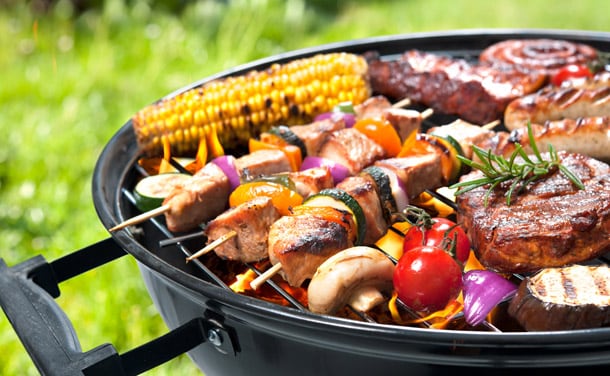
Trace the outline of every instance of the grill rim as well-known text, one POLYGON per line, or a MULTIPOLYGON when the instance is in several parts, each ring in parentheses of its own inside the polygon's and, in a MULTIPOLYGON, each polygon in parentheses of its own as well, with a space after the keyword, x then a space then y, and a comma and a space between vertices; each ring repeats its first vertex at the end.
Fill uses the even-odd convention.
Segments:
MULTIPOLYGON (((234 293, 200 279, 173 266, 140 244, 129 231, 124 230, 112 234, 112 238, 149 270, 207 300, 211 299, 225 305, 228 312, 245 320, 260 317, 256 324, 261 330, 272 330, 277 324, 307 326, 314 325, 316 329, 324 328, 339 335, 349 328, 349 336, 381 336, 383 340, 398 343, 420 343, 445 345, 455 343, 456 337, 463 345, 490 348, 514 347, 519 348, 563 347, 610 349, 610 328, 601 328, 565 331, 541 332, 519 332, 499 333, 452 330, 434 330, 394 325, 368 323, 304 312, 234 293)), ((341 51, 357 53, 375 49, 383 55, 394 54, 410 48, 420 48, 430 51, 450 51, 457 48, 461 50, 466 46, 477 46, 474 51, 503 39, 516 38, 553 38, 584 42, 598 48, 610 49, 610 33, 572 30, 524 29, 474 29, 441 32, 406 34, 361 39, 324 45, 290 52, 259 60, 227 70, 188 85, 164 97, 171 97, 216 78, 243 73, 252 69, 261 69, 273 63, 278 63, 319 53, 341 51)), ((130 170, 137 153, 131 120, 128 120, 110 140, 101 153, 95 166, 92 185, 93 200, 98 216, 105 227, 109 228, 125 219, 122 215, 127 204, 121 196, 121 189, 129 178, 130 170)))

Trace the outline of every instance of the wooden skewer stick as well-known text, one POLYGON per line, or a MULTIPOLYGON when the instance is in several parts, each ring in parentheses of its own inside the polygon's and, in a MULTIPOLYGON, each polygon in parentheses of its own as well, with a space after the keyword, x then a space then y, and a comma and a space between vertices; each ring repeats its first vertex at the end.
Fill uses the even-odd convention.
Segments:
POLYGON ((170 205, 163 205, 159 207, 136 216, 129 219, 113 227, 108 230, 110 232, 114 232, 129 226, 138 224, 157 216, 165 213, 170 210, 170 205))
POLYGON ((427 109, 422 112, 421 113, 420 117, 421 115, 422 120, 427 118, 431 116, 434 112, 435 111, 431 108, 427 108, 427 109))
POLYGON ((494 128, 501 123, 500 122, 499 120, 495 120, 491 122, 483 125, 480 127, 487 130, 491 130, 494 128))
POLYGON ((405 98, 393 104, 392 107, 396 108, 400 108, 408 106, 412 103, 411 102, 410 98, 405 98))
POLYGON ((276 274, 282 269, 282 265, 281 263, 277 263, 256 278, 252 281, 250 282, 250 286, 253 290, 257 290, 261 285, 271 278, 276 274))
POLYGON ((217 239, 210 243, 200 250, 185 259, 188 262, 201 256, 211 251, 215 248, 221 245, 225 242, 237 235, 237 231, 231 230, 217 239))

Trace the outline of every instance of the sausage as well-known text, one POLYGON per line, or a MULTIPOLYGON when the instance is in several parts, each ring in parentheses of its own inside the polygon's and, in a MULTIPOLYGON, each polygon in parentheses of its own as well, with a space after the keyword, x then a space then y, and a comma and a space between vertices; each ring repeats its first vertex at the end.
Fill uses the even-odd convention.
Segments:
POLYGON ((495 65, 504 65, 506 64, 551 75, 557 72, 561 67, 570 64, 587 64, 598 59, 598 51, 591 46, 566 40, 561 40, 542 38, 537 39, 511 39, 499 42, 492 45, 483 50, 479 58, 482 62, 495 65))
POLYGON ((567 118, 572 118, 600 116, 610 116, 610 86, 604 86, 600 88, 591 88, 559 87, 547 86, 536 93, 524 96, 510 102, 505 110, 504 117, 504 124, 510 130, 526 126, 528 122, 541 124, 549 120, 559 120, 567 118))

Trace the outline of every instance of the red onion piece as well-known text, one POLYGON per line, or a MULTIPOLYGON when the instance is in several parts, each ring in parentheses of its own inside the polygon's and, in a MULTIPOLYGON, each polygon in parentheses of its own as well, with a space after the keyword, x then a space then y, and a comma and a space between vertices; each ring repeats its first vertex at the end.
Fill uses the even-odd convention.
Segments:
POLYGON ((217 166, 224 172, 228 179, 231 187, 230 189, 231 193, 235 188, 241 184, 239 175, 236 168, 235 163, 235 157, 228 155, 224 155, 216 158, 211 161, 213 163, 217 166))
POLYGON ((350 128, 354 125, 356 120, 354 114, 349 113, 339 112, 334 111, 332 112, 328 112, 317 115, 314 119, 314 121, 318 121, 331 118, 333 121, 337 121, 343 119, 345 123, 346 128, 350 128))
POLYGON ((306 156, 301 165, 301 171, 306 170, 312 168, 322 167, 326 167, 329 169, 332 176, 335 184, 340 182, 350 175, 349 169, 343 165, 326 158, 320 157, 310 156, 306 156))
POLYGON ((463 274, 463 288, 464 312, 466 321, 470 326, 475 326, 484 321, 486 317, 493 308, 503 301, 512 297, 517 292, 517 286, 500 275, 494 272, 486 270, 471 270, 463 274))
POLYGON ((392 195, 396 203, 397 211, 402 212, 409 204, 409 199, 405 187, 403 183, 394 172, 387 168, 379 167, 384 171, 388 177, 390 181, 390 186, 392 191, 392 195))

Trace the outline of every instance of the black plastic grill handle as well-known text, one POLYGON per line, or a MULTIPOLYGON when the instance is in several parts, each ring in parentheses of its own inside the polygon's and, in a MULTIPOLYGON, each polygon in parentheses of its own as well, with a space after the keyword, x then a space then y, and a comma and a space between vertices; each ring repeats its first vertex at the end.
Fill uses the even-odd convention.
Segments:
POLYGON ((4 260, 0 258, 0 305, 38 370, 43 375, 138 375, 192 349, 206 340, 204 318, 193 319, 163 336, 120 355, 111 344, 104 344, 83 353, 79 341, 71 321, 53 299, 60 295, 58 283, 123 256, 126 252, 111 238, 99 242, 49 263, 39 255, 12 267, 8 267, 4 260))

